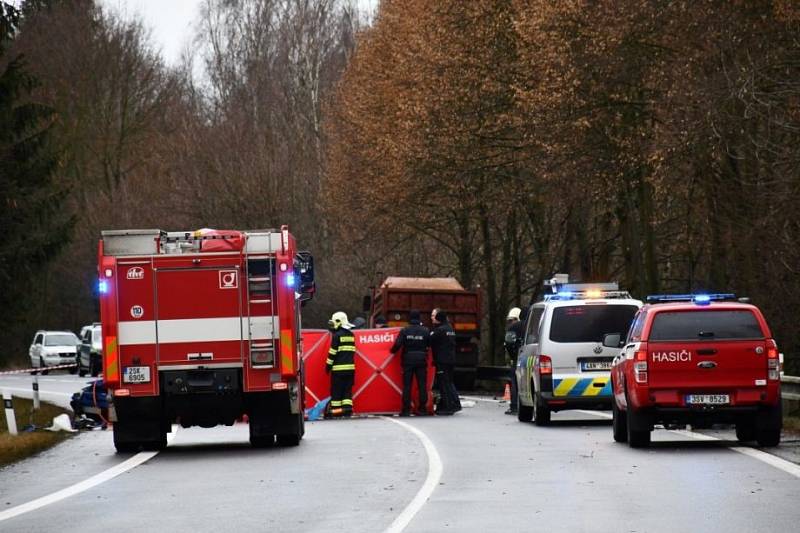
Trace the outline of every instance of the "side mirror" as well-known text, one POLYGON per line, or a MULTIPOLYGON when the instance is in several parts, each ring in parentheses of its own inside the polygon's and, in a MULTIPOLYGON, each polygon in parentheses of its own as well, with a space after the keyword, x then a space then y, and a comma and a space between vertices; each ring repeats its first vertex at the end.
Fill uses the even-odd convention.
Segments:
POLYGON ((351 329, 363 329, 366 325, 366 320, 362 317, 358 316, 353 319, 353 326, 355 326, 351 329))
POLYGON ((621 334, 617 333, 613 333, 604 335, 602 344, 606 347, 616 348, 620 348, 623 346, 621 338, 621 334))
POLYGON ((297 253, 295 261, 295 269, 299 275, 300 284, 299 285, 300 301, 304 302, 312 299, 316 291, 314 267, 314 260, 312 254, 307 251, 301 251, 297 253))

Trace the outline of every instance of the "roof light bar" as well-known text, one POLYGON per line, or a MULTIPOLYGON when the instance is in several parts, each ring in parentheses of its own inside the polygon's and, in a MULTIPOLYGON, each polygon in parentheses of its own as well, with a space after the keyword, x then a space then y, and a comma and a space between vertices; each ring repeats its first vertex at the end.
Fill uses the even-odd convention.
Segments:
POLYGON ((733 300, 737 299, 734 293, 721 293, 707 294, 703 293, 701 294, 685 294, 663 295, 648 295, 646 301, 650 303, 683 302, 693 302, 698 305, 707 305, 712 301, 733 300))

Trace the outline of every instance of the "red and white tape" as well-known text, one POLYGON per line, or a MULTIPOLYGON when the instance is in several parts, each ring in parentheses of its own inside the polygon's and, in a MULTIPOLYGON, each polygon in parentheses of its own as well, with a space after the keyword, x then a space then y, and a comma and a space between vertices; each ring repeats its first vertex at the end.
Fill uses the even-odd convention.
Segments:
POLYGON ((8 371, 4 371, 0 372, 0 375, 21 374, 35 372, 39 372, 60 369, 72 368, 77 366, 77 363, 73 363, 74 364, 59 365, 43 367, 18 370, 8 371))

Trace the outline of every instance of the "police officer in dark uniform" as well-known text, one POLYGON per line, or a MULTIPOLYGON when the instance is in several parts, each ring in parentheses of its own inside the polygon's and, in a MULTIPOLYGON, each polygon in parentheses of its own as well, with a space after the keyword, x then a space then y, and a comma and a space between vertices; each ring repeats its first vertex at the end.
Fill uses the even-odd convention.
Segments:
POLYGON ((417 415, 423 416, 428 414, 426 409, 427 401, 427 353, 430 343, 430 330, 421 324, 419 310, 411 310, 409 314, 410 324, 400 331, 393 345, 390 349, 391 353, 395 353, 402 349, 403 387, 401 416, 409 416, 411 409, 411 397, 412 379, 416 378, 419 394, 419 402, 417 406, 417 415))
POLYGON ((510 371, 511 396, 509 409, 505 411, 505 414, 517 414, 517 400, 518 390, 515 371, 520 347, 521 347, 525 332, 525 322, 521 319, 522 310, 517 307, 513 307, 509 312, 507 316, 507 329, 505 339, 505 348, 508 355, 510 371))
POLYGON ((461 409, 460 401, 454 383, 453 377, 455 362, 456 334, 449 322, 445 311, 437 308, 432 311, 431 318, 434 328, 431 332, 431 348, 436 369, 436 381, 440 397, 436 407, 436 415, 451 415, 461 409))
POLYGON ((352 389, 354 380, 355 366, 354 356, 356 351, 354 334, 352 332, 353 324, 349 323, 347 315, 343 312, 335 312, 330 321, 332 332, 331 344, 326 362, 326 372, 331 373, 331 390, 330 413, 331 417, 351 417, 353 405, 352 396, 352 389))

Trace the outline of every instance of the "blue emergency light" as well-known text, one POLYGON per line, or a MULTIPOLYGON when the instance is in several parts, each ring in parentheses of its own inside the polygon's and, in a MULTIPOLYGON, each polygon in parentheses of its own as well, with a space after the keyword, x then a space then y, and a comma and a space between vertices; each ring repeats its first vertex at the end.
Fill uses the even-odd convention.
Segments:
POLYGON ((101 294, 106 294, 108 291, 108 285, 106 281, 101 279, 98 283, 98 292, 101 294))
POLYGON ((289 273, 286 277, 286 282, 287 286, 293 288, 295 285, 295 276, 293 273, 289 273))
POLYGON ((685 294, 663 295, 648 295, 646 301, 650 303, 684 302, 693 302, 698 305, 708 305, 711 301, 733 300, 737 299, 734 293, 721 293, 707 294, 703 293, 701 294, 685 294))

